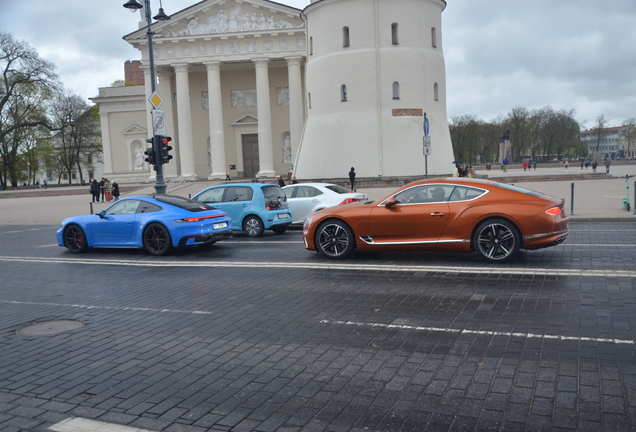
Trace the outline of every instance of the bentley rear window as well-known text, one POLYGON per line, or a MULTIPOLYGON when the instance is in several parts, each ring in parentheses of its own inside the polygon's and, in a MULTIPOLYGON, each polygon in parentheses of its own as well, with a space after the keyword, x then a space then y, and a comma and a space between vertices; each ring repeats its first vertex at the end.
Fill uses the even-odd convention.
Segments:
POLYGON ((508 184, 496 182, 493 182, 489 184, 495 186, 505 189, 510 190, 521 193, 536 197, 546 197, 547 195, 531 190, 516 186, 508 184))

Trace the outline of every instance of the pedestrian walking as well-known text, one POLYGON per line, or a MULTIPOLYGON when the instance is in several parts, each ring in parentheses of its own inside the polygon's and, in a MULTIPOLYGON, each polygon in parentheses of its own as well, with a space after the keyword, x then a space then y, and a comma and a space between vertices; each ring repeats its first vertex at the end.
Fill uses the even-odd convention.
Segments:
POLYGON ((292 179, 291 185, 292 184, 297 184, 298 182, 296 177, 294 176, 292 179))
POLYGON ((45 178, 43 181, 44 189, 47 189, 48 183, 47 179, 45 178))
POLYGON ((534 171, 536 171, 537 165, 537 163, 535 162, 533 162, 533 167, 534 171))
POLYGON ((90 183, 89 190, 92 196, 92 202, 95 203, 99 203, 100 190, 99 185, 96 179, 92 178, 91 180, 90 178, 90 183))
POLYGON ((564 163, 565 171, 568 172, 569 164, 570 163, 566 160, 564 163))
POLYGON ((115 180, 112 184, 112 195, 114 199, 114 201, 118 201, 120 194, 119 186, 115 180))
POLYGON ((282 187, 286 186, 285 182, 282 177, 283 176, 277 176, 278 180, 278 183, 280 187, 282 187))
POLYGON ((349 172, 349 177, 351 184, 351 190, 352 192, 356 192, 355 183, 356 173, 354 167, 351 167, 351 169, 349 172))
POLYGON ((584 161, 581 160, 580 165, 582 171, 585 164, 584 161))
POLYGON ((587 170, 589 166, 589 161, 586 160, 585 163, 585 169, 587 170))
POLYGON ((112 198, 112 184, 106 179, 105 178, 103 189, 106 202, 111 202, 112 198))
POLYGON ((611 161, 609 157, 607 157, 604 164, 606 169, 606 173, 608 174, 610 173, 610 169, 611 161))
POLYGON ((99 186, 99 192, 101 196, 101 202, 104 202, 104 183, 105 179, 103 176, 101 180, 98 184, 99 186))
POLYGON ((598 165, 595 159, 592 164, 593 172, 596 173, 596 170, 598 165))
POLYGON ((226 170, 226 181, 231 181, 231 179, 229 170, 230 169, 226 170))
POLYGON ((528 165, 529 166, 527 161, 524 161, 522 164, 522 165, 524 172, 528 169, 528 165))

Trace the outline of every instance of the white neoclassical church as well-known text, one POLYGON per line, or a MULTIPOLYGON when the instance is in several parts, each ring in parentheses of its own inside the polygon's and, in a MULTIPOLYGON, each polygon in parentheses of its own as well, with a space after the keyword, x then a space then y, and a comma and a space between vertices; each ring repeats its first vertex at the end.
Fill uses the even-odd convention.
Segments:
MULTIPOLYGON (((359 177, 419 176, 425 174, 424 129, 428 131, 427 166, 429 176, 451 173, 453 157, 446 111, 445 67, 442 46, 441 15, 446 6, 445 0, 314 0, 303 11, 268 0, 205 0, 172 15, 170 20, 153 23, 153 50, 157 81, 168 135, 173 137, 174 159, 163 168, 166 178, 224 179, 228 168, 233 178, 268 178, 294 170, 297 179, 344 178, 353 165, 359 177)), ((151 120, 149 55, 144 18, 138 30, 123 37, 141 52, 146 86, 99 88, 99 97, 91 99, 100 106, 104 152, 105 175, 123 182, 149 180, 155 173, 144 161, 145 139, 152 135, 151 120)))

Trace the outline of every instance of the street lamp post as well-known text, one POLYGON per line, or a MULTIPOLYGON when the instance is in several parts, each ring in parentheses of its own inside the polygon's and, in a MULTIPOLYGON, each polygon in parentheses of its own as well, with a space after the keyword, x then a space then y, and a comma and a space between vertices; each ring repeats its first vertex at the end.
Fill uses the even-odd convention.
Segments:
MULTIPOLYGON (((145 12, 147 24, 147 30, 146 34, 148 43, 149 57, 151 89, 153 95, 156 91, 156 83, 154 61, 154 56, 152 40, 150 0, 144 0, 144 7, 135 0, 128 0, 124 7, 134 12, 143 7, 145 8, 145 12)), ((153 127, 153 135, 152 140, 154 152, 157 158, 155 166, 156 174, 156 179, 155 188, 156 194, 165 194, 167 186, 164 180, 161 158, 161 144, 158 137, 154 132, 154 126, 150 125, 153 127)), ((160 3, 159 13, 153 19, 160 21, 170 20, 170 17, 164 13, 160 3)))

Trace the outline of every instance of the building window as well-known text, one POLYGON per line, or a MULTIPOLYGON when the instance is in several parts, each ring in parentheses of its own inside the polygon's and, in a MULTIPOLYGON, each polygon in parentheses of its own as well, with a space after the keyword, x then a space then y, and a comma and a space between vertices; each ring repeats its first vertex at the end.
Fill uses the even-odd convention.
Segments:
POLYGON ((434 86, 434 99, 435 101, 439 101, 439 88, 438 83, 435 83, 434 86))
POLYGON ((349 27, 345 26, 342 30, 343 34, 343 47, 349 47, 350 45, 349 31, 349 27))
POLYGON ((436 30, 433 26, 433 28, 431 28, 431 36, 432 46, 433 48, 437 48, 437 43, 436 30))
POLYGON ((347 86, 343 84, 341 87, 341 100, 342 102, 347 101, 347 86))
POLYGON ((310 37, 309 45, 310 47, 310 55, 313 55, 313 37, 310 37))
POLYGON ((312 109, 310 108, 312 108, 311 97, 311 93, 308 93, 308 108, 312 109))
POLYGON ((393 95, 393 99, 400 99, 400 89, 399 84, 398 82, 394 82, 392 88, 393 95))
POLYGON ((398 43, 398 25, 397 23, 393 23, 392 25, 391 23, 391 33, 392 43, 393 45, 397 45, 398 43))

